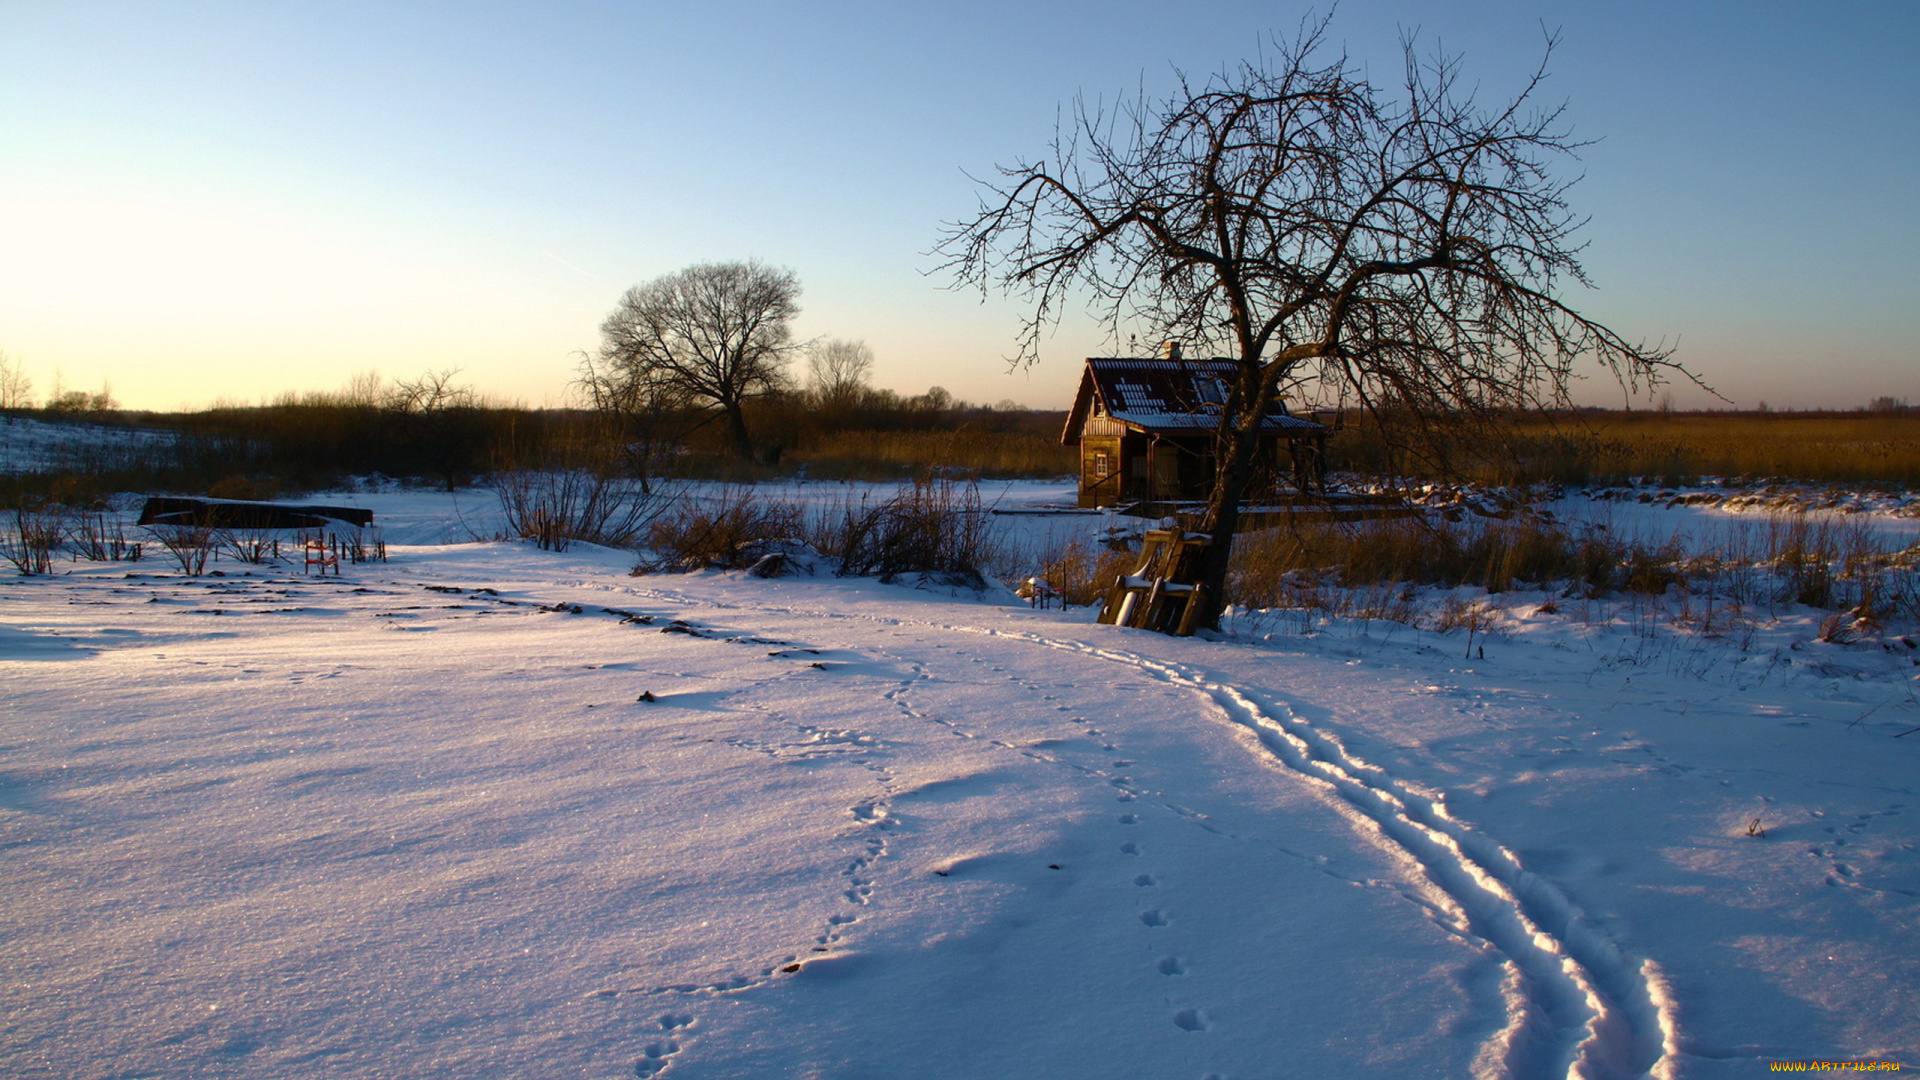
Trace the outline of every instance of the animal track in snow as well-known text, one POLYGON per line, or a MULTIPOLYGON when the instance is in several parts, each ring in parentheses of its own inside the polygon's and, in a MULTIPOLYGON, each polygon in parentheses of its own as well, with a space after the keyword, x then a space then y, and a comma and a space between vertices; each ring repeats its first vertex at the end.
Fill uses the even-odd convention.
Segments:
POLYGON ((643 1049, 642 1056, 636 1064, 634 1071, 635 1077, 648 1078, 656 1076, 669 1066, 671 1058, 680 1052, 680 1048, 676 1041, 669 1039, 663 1039, 648 1043, 643 1049))

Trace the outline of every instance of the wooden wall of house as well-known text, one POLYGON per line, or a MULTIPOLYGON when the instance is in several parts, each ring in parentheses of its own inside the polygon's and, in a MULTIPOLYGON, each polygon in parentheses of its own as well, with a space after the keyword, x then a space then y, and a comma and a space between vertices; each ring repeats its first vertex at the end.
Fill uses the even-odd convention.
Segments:
POLYGON ((1130 494, 1125 490, 1126 466, 1122 451, 1123 439, 1117 435, 1083 435, 1080 441, 1081 450, 1079 496, 1078 504, 1083 507, 1109 505, 1126 500, 1130 494))

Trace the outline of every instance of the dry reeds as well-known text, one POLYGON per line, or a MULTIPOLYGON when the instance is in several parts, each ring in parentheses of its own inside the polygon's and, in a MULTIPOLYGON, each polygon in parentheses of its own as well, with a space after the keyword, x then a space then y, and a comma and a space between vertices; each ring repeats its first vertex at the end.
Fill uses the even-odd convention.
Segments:
POLYGON ((788 460, 805 466, 810 476, 823 479, 888 479, 940 470, 991 478, 1071 475, 1077 467, 1077 450, 1060 444, 1056 436, 1028 431, 841 431, 824 435, 815 446, 788 454, 788 460))
POLYGON ((1509 484, 1558 483, 1571 485, 1616 484, 1639 478, 1677 487, 1704 476, 1753 479, 1783 478, 1822 483, 1920 483, 1920 410, 1842 413, 1703 412, 1695 413, 1596 411, 1554 414, 1517 414, 1510 418, 1506 443, 1498 448, 1446 446, 1424 455, 1397 447, 1369 420, 1350 424, 1330 445, 1334 467, 1376 475, 1404 474, 1410 457, 1436 457, 1454 461, 1464 475, 1484 481, 1509 484))
POLYGON ((1849 611, 1869 624, 1897 614, 1920 617, 1920 588, 1911 564, 1920 561, 1920 549, 1892 550, 1863 525, 1800 514, 1776 516, 1763 523, 1736 522, 1724 535, 1690 546, 1681 536, 1654 542, 1620 537, 1599 524, 1573 528, 1540 518, 1456 522, 1416 519, 1298 526, 1246 534, 1237 542, 1229 585, 1237 608, 1313 608, 1348 614, 1385 607, 1376 595, 1398 586, 1471 587, 1495 594, 1526 586, 1590 600, 1613 594, 1676 597, 1679 618, 1713 634, 1746 609, 1783 604, 1849 611))
POLYGON ((1046 555, 1038 576, 1066 606, 1089 606, 1103 600, 1118 578, 1132 572, 1141 559, 1138 553, 1129 550, 1097 549, 1081 541, 1075 540, 1046 555))

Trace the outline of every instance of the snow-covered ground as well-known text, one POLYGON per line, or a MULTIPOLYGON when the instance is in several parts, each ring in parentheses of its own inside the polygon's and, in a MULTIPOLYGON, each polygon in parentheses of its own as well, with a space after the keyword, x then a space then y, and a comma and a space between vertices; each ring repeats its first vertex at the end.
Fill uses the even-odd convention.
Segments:
MULTIPOLYGON (((1163 638, 1013 601, 827 577, 629 576, 629 554, 494 542, 489 498, 386 491, 325 498, 375 509, 392 557, 327 578, 221 561, 222 574, 188 579, 163 562, 60 564, 56 576, 0 580, 0 1074, 28 1077, 835 1077, 1754 1076, 1770 1061, 1920 1059, 1920 743, 1916 648, 1891 633, 1847 645, 1814 642, 1817 618, 1786 611, 1742 641, 1705 636, 1629 607, 1602 615, 1510 596, 1489 638, 1342 619, 1243 616, 1221 640, 1163 638)), ((1024 529, 1097 531, 1101 518, 1012 517, 1024 529)), ((1049 487, 1009 488, 1003 505, 1058 501, 1049 487)))

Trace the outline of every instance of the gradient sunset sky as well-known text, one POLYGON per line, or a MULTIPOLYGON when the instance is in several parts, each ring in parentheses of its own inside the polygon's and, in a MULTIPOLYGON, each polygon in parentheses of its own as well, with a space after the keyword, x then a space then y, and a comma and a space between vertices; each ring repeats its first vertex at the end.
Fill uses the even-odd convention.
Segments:
MULTIPOLYGON (((1044 153, 1058 112, 1072 101, 1168 90, 1176 68, 1199 76, 1256 53, 1271 32, 1293 33, 1309 6, 1278 3, 473 4, 0 2, 0 349, 25 365, 38 391, 110 387, 127 407, 168 409, 340 386, 367 369, 404 377, 449 366, 493 398, 560 405, 577 359, 625 287, 693 263, 755 257, 796 270, 804 286, 800 335, 865 338, 878 354, 875 383, 913 394, 937 383, 963 399, 1064 408, 1083 356, 1112 351, 1092 322, 1068 320, 1032 371, 1007 372, 1018 320, 1014 303, 946 289, 929 254, 943 223, 975 208, 973 174, 1044 153)), ((1586 139, 1574 205, 1590 217, 1584 261, 1598 288, 1573 302, 1633 339, 1679 341, 1680 358, 1739 406, 1856 407, 1881 394, 1920 399, 1920 2, 1587 2, 1345 0, 1332 33, 1373 75, 1396 78, 1402 30, 1463 56, 1468 76, 1497 98, 1538 63, 1545 29, 1561 34, 1547 89, 1586 139)), ((1620 405, 1618 389, 1589 382, 1583 400, 1620 405)), ((1677 405, 1709 404, 1705 394, 1677 388, 1677 405)))

